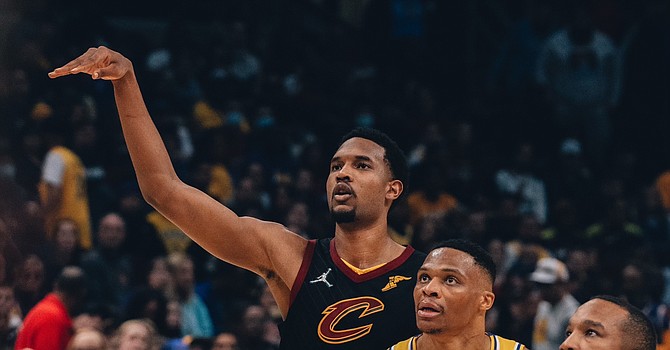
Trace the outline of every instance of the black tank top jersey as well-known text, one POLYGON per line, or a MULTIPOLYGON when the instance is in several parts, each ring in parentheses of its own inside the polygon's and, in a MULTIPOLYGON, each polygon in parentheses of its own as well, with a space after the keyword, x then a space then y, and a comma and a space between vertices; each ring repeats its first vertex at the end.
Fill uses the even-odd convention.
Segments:
POLYGON ((338 255, 332 238, 309 241, 302 264, 291 293, 291 304, 285 321, 280 324, 281 341, 280 350, 344 349, 369 350, 386 349, 396 343, 418 333, 416 326, 413 293, 417 272, 426 255, 408 246, 400 256, 379 268, 364 274, 359 275, 344 264, 338 255))

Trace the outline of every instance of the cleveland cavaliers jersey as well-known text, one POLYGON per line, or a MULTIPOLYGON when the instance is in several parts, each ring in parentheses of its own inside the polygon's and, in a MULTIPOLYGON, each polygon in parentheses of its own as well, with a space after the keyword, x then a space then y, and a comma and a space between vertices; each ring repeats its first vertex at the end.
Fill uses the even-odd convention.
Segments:
POLYGON ((417 333, 413 295, 417 272, 426 256, 408 246, 400 256, 381 267, 360 275, 347 266, 337 254, 334 239, 328 238, 309 241, 301 267, 291 292, 291 304, 285 321, 280 324, 281 340, 280 349, 290 350, 337 349, 351 349, 382 350, 417 333))
MULTIPOLYGON (((522 344, 513 340, 508 339, 492 334, 488 334, 490 341, 490 346, 489 350, 527 350, 527 348, 522 344)), ((393 346, 387 349, 390 350, 421 350, 417 348, 417 339, 421 336, 414 336, 393 346)))

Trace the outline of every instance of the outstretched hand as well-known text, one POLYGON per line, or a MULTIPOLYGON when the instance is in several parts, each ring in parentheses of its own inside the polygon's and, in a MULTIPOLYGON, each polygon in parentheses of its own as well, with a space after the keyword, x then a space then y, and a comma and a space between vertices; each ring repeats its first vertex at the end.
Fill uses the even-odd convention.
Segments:
POLYGON ((113 81, 123 78, 128 72, 132 70, 132 62, 119 53, 103 46, 96 48, 89 48, 85 53, 61 67, 55 69, 47 75, 51 78, 55 78, 67 75, 83 73, 88 74, 94 79, 100 79, 113 81))

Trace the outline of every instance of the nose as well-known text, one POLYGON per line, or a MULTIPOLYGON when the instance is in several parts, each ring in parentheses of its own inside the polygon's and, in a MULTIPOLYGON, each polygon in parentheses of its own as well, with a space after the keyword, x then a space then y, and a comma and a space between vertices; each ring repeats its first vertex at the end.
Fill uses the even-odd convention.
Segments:
POLYGON ((577 349, 575 340, 571 334, 570 336, 566 337, 566 339, 561 344, 559 348, 559 350, 573 350, 577 349))
POLYGON ((348 167, 347 165, 343 165, 337 172, 336 175, 336 179, 339 181, 350 181, 350 176, 348 172, 348 167))
POLYGON ((438 284, 439 282, 436 278, 432 278, 428 283, 423 286, 422 291, 425 295, 434 297, 438 297, 439 295, 439 291, 438 284))

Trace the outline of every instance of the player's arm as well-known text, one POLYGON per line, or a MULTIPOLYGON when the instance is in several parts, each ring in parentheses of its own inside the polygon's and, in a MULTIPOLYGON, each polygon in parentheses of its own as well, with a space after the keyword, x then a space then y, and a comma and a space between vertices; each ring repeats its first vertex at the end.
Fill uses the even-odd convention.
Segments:
POLYGON ((83 73, 91 75, 93 79, 110 80, 113 84, 116 103, 123 132, 143 197, 150 204, 209 252, 223 260, 255 272, 276 285, 279 278, 285 287, 290 288, 298 272, 306 244, 305 239, 289 231, 282 225, 247 217, 240 217, 223 205, 199 190, 184 183, 177 177, 166 149, 145 105, 131 62, 121 54, 104 47, 89 49, 85 54, 48 74, 51 78, 72 74, 83 73))

